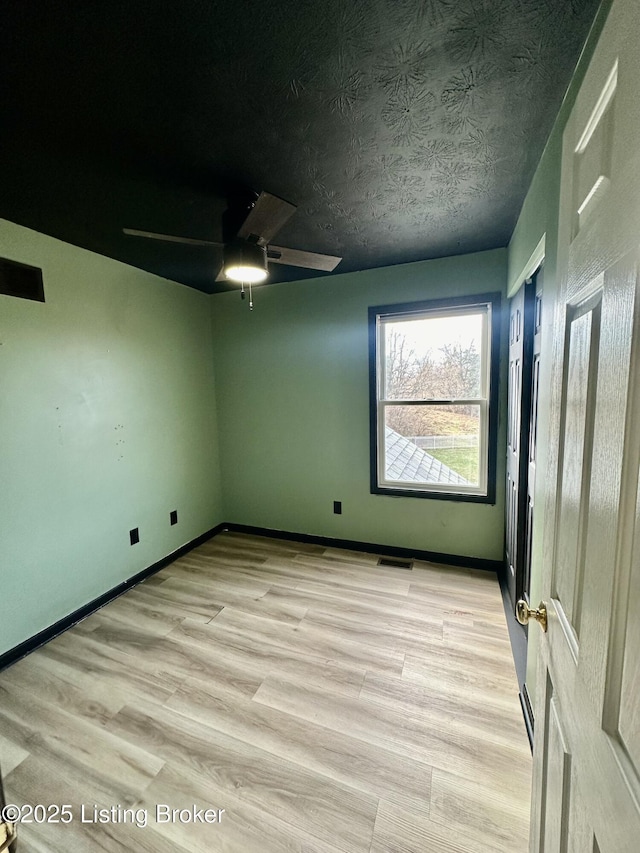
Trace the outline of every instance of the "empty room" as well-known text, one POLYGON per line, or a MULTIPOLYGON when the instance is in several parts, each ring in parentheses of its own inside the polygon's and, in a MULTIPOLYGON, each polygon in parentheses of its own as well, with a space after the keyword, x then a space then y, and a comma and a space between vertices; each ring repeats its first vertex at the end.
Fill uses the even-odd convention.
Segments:
POLYGON ((0 13, 0 850, 15 853, 514 853, 637 853, 640 828, 640 589, 640 7, 636 0, 307 0, 142 2, 7 0, 0 13))

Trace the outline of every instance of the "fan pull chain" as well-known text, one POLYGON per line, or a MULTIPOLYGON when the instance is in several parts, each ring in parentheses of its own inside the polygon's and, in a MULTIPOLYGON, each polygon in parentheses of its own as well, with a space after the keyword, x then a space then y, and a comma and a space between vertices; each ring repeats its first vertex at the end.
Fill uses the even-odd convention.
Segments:
MULTIPOLYGON (((253 311, 252 288, 251 282, 249 284, 249 307, 251 311, 253 311)), ((241 284, 241 298, 243 301, 246 297, 245 287, 245 283, 243 281, 241 284)))

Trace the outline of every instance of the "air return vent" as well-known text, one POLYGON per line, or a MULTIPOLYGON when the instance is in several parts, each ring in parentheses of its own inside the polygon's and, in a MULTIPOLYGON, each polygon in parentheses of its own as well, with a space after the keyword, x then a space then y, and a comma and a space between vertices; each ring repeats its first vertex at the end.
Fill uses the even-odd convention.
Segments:
POLYGON ((0 258, 0 294, 42 302, 45 302, 42 272, 41 269, 6 259, 0 258))
POLYGON ((413 567, 413 561, 391 558, 381 558, 377 561, 379 566, 383 566, 401 569, 411 570, 413 567))

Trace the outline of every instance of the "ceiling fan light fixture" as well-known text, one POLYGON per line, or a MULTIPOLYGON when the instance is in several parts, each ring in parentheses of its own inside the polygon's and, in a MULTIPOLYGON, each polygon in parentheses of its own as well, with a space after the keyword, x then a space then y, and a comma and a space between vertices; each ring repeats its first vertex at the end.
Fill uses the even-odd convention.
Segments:
POLYGON ((266 248, 255 243, 250 243, 244 240, 237 240, 225 247, 224 256, 224 265, 223 269, 225 277, 233 282, 251 284, 261 283, 266 279, 268 274, 266 248))

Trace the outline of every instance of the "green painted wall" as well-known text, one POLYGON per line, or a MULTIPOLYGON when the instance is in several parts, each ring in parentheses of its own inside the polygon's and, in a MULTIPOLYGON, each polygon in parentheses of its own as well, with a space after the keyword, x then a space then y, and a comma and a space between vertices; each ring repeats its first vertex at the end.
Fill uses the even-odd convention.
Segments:
MULTIPOLYGON (((547 462, 548 433, 551 375, 551 351, 554 305, 558 283, 557 268, 558 226, 562 147, 562 135, 584 75, 611 5, 611 0, 605 0, 600 9, 528 192, 508 248, 508 271, 509 295, 513 295, 522 280, 522 272, 542 236, 545 235, 544 290, 539 411, 539 442, 537 463, 538 477, 535 506, 531 585, 531 600, 536 606, 542 595, 541 577, 545 530, 545 509, 541 484, 544 480, 547 462)), ((531 698, 535 699, 536 688, 537 652, 540 634, 534 626, 528 633, 527 685, 531 698)))
MULTIPOLYGON (((369 490, 369 419, 367 309, 373 305, 500 290, 506 286, 506 250, 499 250, 326 278, 275 285, 254 291, 255 309, 252 313, 236 292, 214 295, 212 305, 224 512, 227 521, 303 533, 501 560, 503 545, 503 453, 499 453, 497 506, 372 495, 369 490), (333 500, 343 501, 343 515, 333 515, 333 500)), ((504 420, 502 416, 500 442, 504 447, 504 420)))
POLYGON ((216 432, 211 332, 208 296, 21 227, 0 220, 0 255, 43 268, 46 299, 44 304, 0 295, 0 653, 4 652, 186 543, 222 520, 216 432), (129 529, 140 527, 140 544, 130 547, 129 529), (178 509, 179 525, 169 526, 169 511, 178 509))

